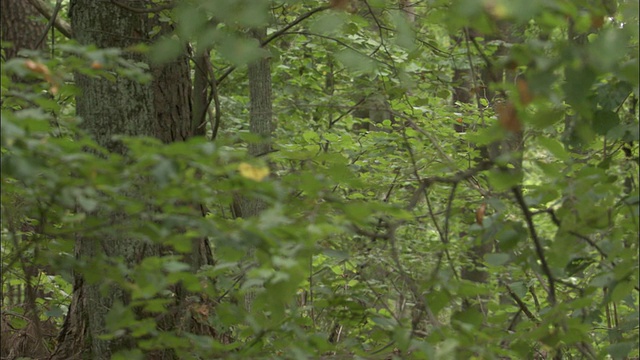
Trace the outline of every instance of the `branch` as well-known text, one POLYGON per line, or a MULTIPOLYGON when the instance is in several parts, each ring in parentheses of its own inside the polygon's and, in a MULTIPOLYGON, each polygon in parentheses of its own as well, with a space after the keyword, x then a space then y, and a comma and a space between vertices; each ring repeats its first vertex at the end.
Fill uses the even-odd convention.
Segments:
POLYGON ((521 311, 532 321, 538 325, 539 321, 528 308, 527 306, 519 296, 511 289, 509 285, 503 282, 502 284, 504 285, 508 292, 510 297, 515 301, 521 311))
POLYGON ((475 176, 482 171, 490 169, 493 163, 489 161, 483 161, 474 167, 463 171, 460 171, 450 177, 442 177, 436 176, 422 179, 419 187, 414 193, 412 198, 406 208, 406 210, 412 210, 417 204, 420 199, 423 192, 435 183, 457 184, 463 181, 472 179, 475 176))
MULTIPOLYGON (((600 255, 604 258, 608 258, 608 254, 603 250, 592 240, 586 236, 572 230, 567 230, 568 233, 579 238, 580 239, 588 243, 592 247, 597 250, 600 255)), ((561 228, 561 222, 557 217, 553 208, 549 208, 542 211, 549 214, 553 223, 559 228, 561 228)))
MULTIPOLYGON (((52 27, 54 24, 62 4, 62 0, 57 0, 56 4, 50 19, 37 44, 36 43, 36 48, 40 47, 40 46, 44 41, 49 31, 52 27)), ((53 53, 52 56, 53 58, 53 53)))
POLYGON ((53 25, 58 31, 68 38, 73 38, 73 34, 72 29, 70 24, 56 16, 54 18, 54 9, 47 3, 43 0, 27 0, 41 15, 48 19, 52 19, 55 18, 53 25))
POLYGON ((536 232, 531 212, 525 202, 520 187, 513 187, 512 190, 518 204, 523 212, 531 236, 534 244, 537 255, 541 263, 542 269, 548 281, 549 285, 548 294, 549 292, 549 298, 551 305, 556 305, 555 285, 555 281, 545 257, 542 244, 536 232))
POLYGON ((321 6, 313 9, 306 13, 300 16, 290 23, 281 29, 273 33, 264 40, 262 41, 260 46, 263 47, 265 46, 275 39, 282 35, 291 28, 308 18, 316 13, 332 8, 328 5, 324 5, 326 6, 321 6))
MULTIPOLYGON (((275 32, 262 41, 261 40, 260 46, 261 48, 265 46, 277 38, 282 35, 288 30, 314 14, 332 8, 328 5, 315 8, 304 14, 300 16, 290 23, 281 29, 275 32)), ((233 66, 226 70, 217 80, 216 83, 218 84, 231 74, 237 67, 233 66)))
POLYGON ((111 4, 112 3, 117 6, 127 10, 131 12, 140 14, 147 13, 157 13, 165 10, 169 10, 175 7, 175 4, 171 2, 167 4, 162 5, 162 4, 155 7, 149 8, 142 8, 132 7, 115 0, 111 0, 111 4))

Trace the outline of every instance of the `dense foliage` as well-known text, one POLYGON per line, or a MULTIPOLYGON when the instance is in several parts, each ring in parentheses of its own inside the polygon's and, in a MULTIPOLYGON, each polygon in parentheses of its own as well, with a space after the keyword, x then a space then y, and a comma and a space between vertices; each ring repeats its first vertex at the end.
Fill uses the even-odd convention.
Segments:
POLYGON ((531 358, 616 359, 638 358, 638 95, 638 2, 633 0, 575 1, 512 0, 344 1, 190 0, 148 14, 175 25, 175 32, 154 43, 127 49, 87 47, 58 35, 47 53, 29 53, 2 63, 2 356, 45 356, 54 346, 69 306, 75 273, 105 288, 115 284, 130 296, 130 302, 113 305, 106 319, 103 339, 134 338, 134 345, 113 355, 114 359, 141 359, 154 350, 172 348, 177 358, 300 359, 308 358, 523 359, 531 358), (167 144, 151 138, 122 136, 127 154, 110 153, 96 144, 76 116, 74 75, 150 81, 147 64, 120 56, 133 50, 155 62, 172 61, 189 43, 194 55, 211 48, 211 65, 217 80, 206 126, 208 136, 167 144), (270 153, 251 158, 246 145, 257 140, 249 131, 249 96, 246 66, 267 53, 271 60, 275 130, 270 153), (98 241, 105 235, 161 244, 167 251, 130 263, 105 252, 80 257, 73 250, 78 237, 98 241), (184 257, 195 239, 205 238, 210 242, 215 263, 192 272, 184 257), (160 327, 161 320, 172 311, 182 312, 208 330, 198 334, 160 327), (263 201, 267 208, 254 217, 234 218, 231 206, 236 195, 263 201), (260 42, 249 36, 247 29, 268 24, 267 38, 260 42), (180 308, 170 307, 178 287, 190 293, 180 308), (31 355, 16 344, 42 350, 39 355, 31 355), (254 294, 250 306, 244 302, 247 293, 254 294))

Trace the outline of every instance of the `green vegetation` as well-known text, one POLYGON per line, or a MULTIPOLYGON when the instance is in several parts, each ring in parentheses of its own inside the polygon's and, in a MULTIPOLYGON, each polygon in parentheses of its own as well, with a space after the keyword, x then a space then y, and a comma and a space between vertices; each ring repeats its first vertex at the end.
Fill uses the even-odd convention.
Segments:
MULTIPOLYGON (((12 58, 3 50, 1 111, 2 181, 2 301, 0 355, 4 358, 110 359, 638 359, 639 114, 638 2, 633 0, 588 0, 274 1, 262 0, 116 1, 49 1, 52 9, 63 4, 43 47, 12 58), (73 39, 58 31, 70 25, 73 39)), ((3 49, 15 42, 3 29, 3 49)))

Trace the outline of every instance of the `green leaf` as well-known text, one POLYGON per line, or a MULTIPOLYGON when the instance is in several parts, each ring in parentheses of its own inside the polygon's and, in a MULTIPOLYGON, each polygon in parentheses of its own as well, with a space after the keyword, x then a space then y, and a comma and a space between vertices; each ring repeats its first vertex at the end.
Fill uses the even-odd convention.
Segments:
POLYGON ((481 325, 483 320, 482 314, 478 311, 472 308, 456 312, 452 316, 452 321, 457 321, 477 327, 481 325))
POLYGON ((260 47, 258 40, 253 38, 249 38, 232 33, 219 30, 216 36, 219 45, 216 49, 222 56, 236 66, 240 66, 248 64, 269 56, 268 51, 260 47))
POLYGON ((45 310, 45 315, 51 317, 60 317, 64 316, 64 312, 63 309, 58 306, 55 306, 50 309, 46 311, 45 310))
POLYGON ((485 255, 485 260, 489 265, 494 266, 499 266, 503 265, 508 262, 510 258, 510 254, 500 253, 493 253, 485 255))
POLYGON ((344 49, 335 54, 336 57, 347 69, 356 73, 369 73, 373 72, 376 68, 376 64, 372 58, 354 50, 350 49, 344 49))
POLYGON ((342 13, 331 12, 329 13, 323 13, 316 17, 310 22, 309 29, 311 33, 315 33, 325 35, 329 35, 337 33, 342 27, 345 23, 347 19, 346 15, 342 13))
POLYGON ((395 41, 397 45, 406 49, 410 51, 417 47, 416 46, 414 31, 413 31, 405 13, 401 11, 397 10, 392 10, 390 14, 391 19, 396 29, 396 34, 395 41))
POLYGON ((620 119, 617 113, 613 111, 597 110, 595 113, 593 120, 593 128, 597 134, 602 135, 606 135, 610 130, 619 125, 620 119))
POLYGON ((516 185, 520 184, 521 180, 521 175, 517 173, 510 172, 497 169, 493 169, 487 173, 487 177, 490 184, 498 191, 502 191, 507 190, 511 188, 516 185))
POLYGON ((177 261, 167 261, 162 264, 164 270, 170 273, 178 272, 183 271, 190 269, 189 265, 185 263, 177 261))
POLYGON ((622 360, 626 359, 628 354, 635 348, 637 348, 637 343, 632 341, 633 342, 623 342, 610 345, 607 349, 607 353, 615 360, 622 360))
POLYGON ((162 64, 168 63, 174 60, 180 56, 184 51, 184 44, 176 37, 164 37, 158 41, 152 46, 149 54, 151 61, 155 63, 162 64))
POLYGON ((566 71, 566 80, 563 86, 568 104, 573 106, 576 111, 585 116, 589 114, 591 109, 593 106, 589 100, 590 91, 593 83, 596 79, 596 75, 592 69, 587 67, 579 68, 569 67, 566 71))
POLYGON ((618 27, 610 27, 605 29, 597 35, 597 38, 589 45, 589 61, 600 71, 605 72, 614 69, 620 62, 624 56, 628 40, 626 37, 618 27))
POLYGON ((569 161, 570 157, 569 153, 565 149, 562 143, 555 139, 549 137, 545 137, 541 136, 541 137, 537 138, 537 142, 544 148, 547 150, 557 158, 562 161, 569 161))
POLYGON ((303 139, 308 143, 315 144, 319 143, 320 139, 320 136, 314 131, 308 130, 310 131, 305 131, 302 135, 303 139))

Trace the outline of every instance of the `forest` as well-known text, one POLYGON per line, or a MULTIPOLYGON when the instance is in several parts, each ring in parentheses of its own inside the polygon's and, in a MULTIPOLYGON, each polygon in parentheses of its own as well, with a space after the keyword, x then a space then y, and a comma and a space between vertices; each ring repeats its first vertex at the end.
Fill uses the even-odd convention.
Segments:
POLYGON ((639 108, 639 2, 635 0, 1 0, 1 245, 0 359, 98 360, 239 359, 639 359, 639 108))

